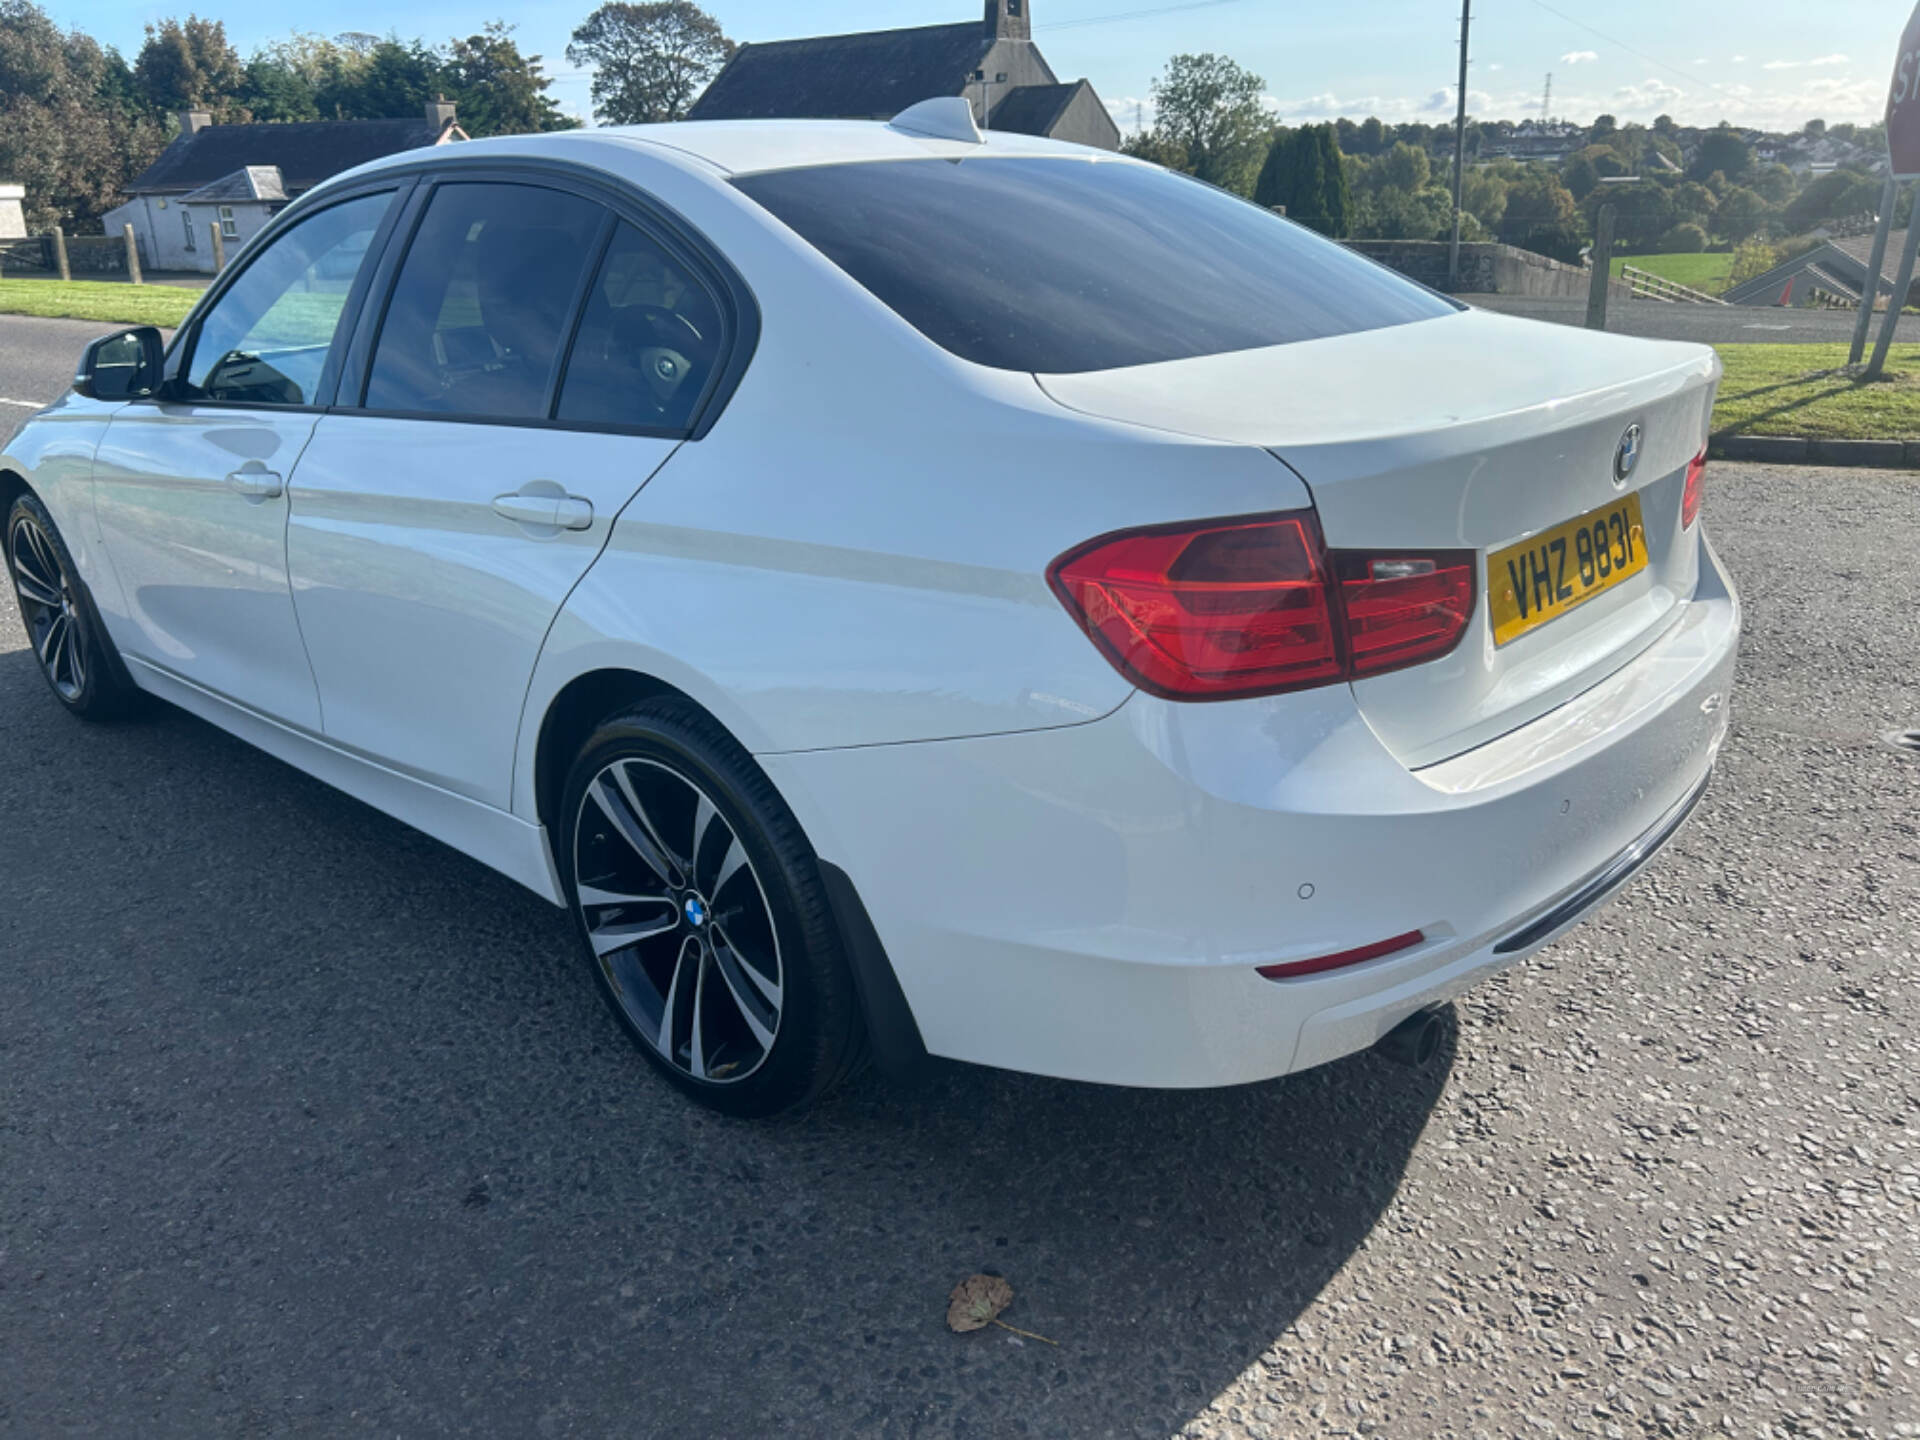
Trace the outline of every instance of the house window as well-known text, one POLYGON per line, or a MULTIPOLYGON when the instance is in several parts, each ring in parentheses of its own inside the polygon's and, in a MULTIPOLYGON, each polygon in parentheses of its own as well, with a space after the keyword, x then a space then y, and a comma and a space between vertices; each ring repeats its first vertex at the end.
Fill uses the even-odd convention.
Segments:
POLYGON ((1006 0, 1006 10, 1009 17, 1018 18, 1022 15, 1023 5, 1023 0, 1006 0))
POLYGON ((184 248, 190 252, 196 249, 196 239, 194 231, 194 224, 190 208, 183 207, 180 213, 182 218, 184 230, 184 248))
POLYGON ((228 205, 222 205, 217 208, 221 234, 223 238, 230 239, 237 238, 237 224, 234 217, 233 208, 228 205))

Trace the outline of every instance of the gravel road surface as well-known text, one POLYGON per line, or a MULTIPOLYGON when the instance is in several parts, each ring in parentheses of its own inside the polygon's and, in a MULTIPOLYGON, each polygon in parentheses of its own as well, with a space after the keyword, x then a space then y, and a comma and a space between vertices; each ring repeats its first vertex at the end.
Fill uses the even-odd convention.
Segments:
POLYGON ((591 992, 564 917, 506 881, 175 710, 109 729, 74 723, 47 696, 10 604, 0 604, 0 809, 7 835, 0 967, 0 1434, 65 1435, 1252 1436, 1887 1436, 1920 1432, 1920 761, 1878 738, 1920 720, 1920 482, 1896 473, 1715 467, 1707 513, 1750 609, 1742 679, 1720 775, 1688 831, 1597 920, 1458 1003, 1440 1059, 1413 1072, 1365 1055, 1273 1084, 1215 1093, 1128 1093, 950 1066, 905 1089, 868 1076, 808 1116, 755 1126, 709 1118, 654 1081, 591 992), (1058 1343, 944 1328, 948 1289, 974 1270, 1004 1273, 1018 1295, 1005 1319, 1058 1343))

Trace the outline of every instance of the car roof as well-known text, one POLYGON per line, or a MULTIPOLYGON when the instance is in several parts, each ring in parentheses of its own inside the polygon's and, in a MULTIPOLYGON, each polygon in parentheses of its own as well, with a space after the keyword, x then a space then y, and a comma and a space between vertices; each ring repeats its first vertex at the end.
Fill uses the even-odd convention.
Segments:
MULTIPOLYGON (((901 131, 881 121, 800 120, 733 120, 683 122, 588 129, 460 142, 454 154, 528 158, 577 158, 584 147, 611 142, 698 164, 690 167, 730 175, 831 164, 908 159, 1030 156, 1137 163, 1112 152, 1025 135, 989 131, 980 143, 942 139, 901 131)), ((419 162, 420 152, 410 152, 362 169, 384 168, 385 163, 419 162)))

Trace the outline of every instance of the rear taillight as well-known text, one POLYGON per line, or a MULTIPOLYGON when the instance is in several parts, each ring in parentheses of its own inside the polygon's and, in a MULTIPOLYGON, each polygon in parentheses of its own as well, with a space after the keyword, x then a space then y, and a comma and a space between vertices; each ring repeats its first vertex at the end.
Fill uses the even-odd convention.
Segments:
POLYGON ((1067 554, 1050 566, 1049 579, 1062 601, 1123 675, 1149 692, 1177 700, 1237 698, 1322 685, 1429 660, 1454 648, 1472 613, 1476 587, 1471 553, 1369 555, 1324 551, 1312 511, 1136 531, 1104 537, 1067 554))
POLYGON ((1367 556, 1342 553, 1336 561, 1351 673, 1357 676, 1375 674, 1436 657, 1453 649, 1472 614, 1475 594, 1475 568, 1471 555, 1429 556, 1367 556))
POLYGON ((1691 527, 1698 519, 1704 498, 1704 474, 1707 463, 1707 453, 1704 449, 1689 465, 1686 472, 1682 506, 1682 519, 1683 529, 1691 527))

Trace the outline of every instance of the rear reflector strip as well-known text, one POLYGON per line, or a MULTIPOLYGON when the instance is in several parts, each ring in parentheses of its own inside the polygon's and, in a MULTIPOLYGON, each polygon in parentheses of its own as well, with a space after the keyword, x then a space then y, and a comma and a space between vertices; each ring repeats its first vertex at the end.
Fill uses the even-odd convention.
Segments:
POLYGON ((1353 965, 1409 949, 1421 943, 1425 938, 1423 932, 1417 930, 1353 949, 1306 960, 1257 967, 1260 975, 1273 980, 1283 980, 1353 965))

